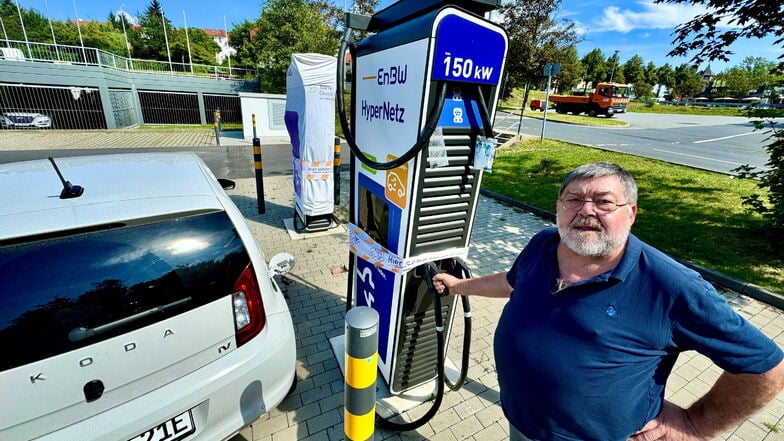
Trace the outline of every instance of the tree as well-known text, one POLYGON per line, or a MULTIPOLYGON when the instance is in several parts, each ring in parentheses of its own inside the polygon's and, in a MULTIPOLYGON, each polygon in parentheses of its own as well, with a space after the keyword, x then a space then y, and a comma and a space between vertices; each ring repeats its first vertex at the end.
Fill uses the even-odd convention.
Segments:
POLYGON ((644 63, 643 59, 639 55, 635 55, 625 62, 623 66, 623 71, 625 82, 633 84, 646 81, 644 63))
POLYGON ((597 48, 585 55, 581 60, 585 73, 584 78, 586 82, 590 82, 595 85, 609 77, 610 70, 600 49, 597 48))
POLYGON ((653 86, 649 83, 644 79, 644 78, 632 83, 636 99, 645 101, 650 100, 653 94, 653 86))
MULTIPOLYGON (((17 4, 9 0, 3 0, 0 3, 0 14, 3 18, 4 27, 9 39, 14 40, 25 41, 25 32, 29 41, 52 42, 51 33, 47 18, 35 9, 29 9, 21 8, 17 12, 17 4), (23 19, 20 22, 19 13, 20 11, 23 19), (24 32, 22 28, 22 21, 24 26, 24 32)), ((2 38, 6 38, 3 34, 2 38)))
POLYGON ((672 89, 675 84, 675 73, 671 66, 667 63, 660 67, 656 69, 656 78, 657 78, 656 82, 659 86, 656 92, 657 97, 661 96, 661 87, 663 86, 668 89, 668 94, 672 95, 672 89))
MULTIPOLYGON (((221 49, 217 43, 201 29, 191 28, 187 29, 188 35, 185 34, 186 30, 184 29, 174 29, 169 36, 171 56, 173 61, 184 63, 188 63, 214 65, 216 62, 216 55, 221 49), (188 47, 190 47, 190 57, 188 51, 188 47)), ((235 62, 232 56, 233 65, 240 64, 235 62)))
POLYGON ((573 88, 578 85, 584 74, 584 69, 579 59, 576 47, 573 46, 568 48, 560 62, 561 64, 561 72, 557 78, 559 90, 563 93, 567 93, 573 88))
POLYGON ((625 84, 630 83, 626 78, 626 77, 623 65, 618 65, 614 70, 610 67, 609 69, 611 73, 610 77, 612 78, 612 82, 625 84))
POLYGON ((747 97, 749 93, 754 87, 752 80, 748 71, 739 67, 734 67, 717 75, 716 79, 723 82, 726 89, 726 94, 739 99, 747 97))
POLYGON ((623 67, 620 63, 620 60, 618 55, 618 51, 615 51, 613 55, 607 58, 606 63, 606 68, 609 73, 607 77, 603 81, 608 81, 623 82, 623 73, 622 75, 623 67))
POLYGON ((740 67, 748 71, 750 80, 753 84, 753 88, 760 88, 767 89, 780 84, 784 83, 784 74, 775 72, 776 63, 772 62, 760 57, 747 57, 743 59, 740 67))
MULTIPOLYGON (((730 54, 729 46, 740 38, 762 38, 770 36, 776 37, 774 44, 784 46, 784 10, 779 3, 768 0, 655 0, 656 3, 688 4, 706 5, 709 11, 695 17, 691 20, 678 26, 675 31, 676 36, 673 42, 676 46, 668 55, 673 56, 686 56, 690 53, 696 52, 691 61, 699 65, 706 61, 717 60, 729 61, 726 54, 730 54)), ((778 70, 784 70, 784 53, 779 58, 778 70)))
POLYGON ((127 52, 125 49, 125 41, 122 33, 116 31, 111 24, 104 23, 100 23, 96 21, 92 21, 81 24, 82 39, 85 47, 98 48, 107 52, 127 56, 127 52))
POLYGON ((264 4, 259 22, 261 30, 253 42, 253 46, 258 52, 260 67, 260 80, 263 91, 271 93, 283 93, 286 88, 286 75, 292 54, 310 52, 335 55, 339 42, 334 30, 328 26, 318 6, 308 0, 269 0, 264 4))
MULTIPOLYGON (((775 36, 774 44, 784 46, 784 8, 780 7, 780 3, 772 3, 768 0, 656 0, 657 3, 671 3, 704 4, 709 7, 708 11, 679 26, 676 30, 675 47, 668 55, 682 56, 695 51, 692 61, 700 63, 704 60, 728 60, 729 46, 739 38, 761 38, 769 36, 775 36), (722 31, 716 30, 720 22, 723 27, 727 23, 736 26, 730 28, 722 27, 722 31)), ((772 133, 771 142, 765 147, 770 156, 767 170, 759 172, 747 165, 739 168, 740 175, 759 179, 758 188, 767 194, 768 203, 763 202, 764 198, 759 194, 749 196, 744 202, 760 213, 766 216, 773 229, 771 237, 781 240, 781 233, 784 228, 784 132, 776 118, 784 116, 784 111, 780 109, 759 109, 751 108, 749 114, 758 128, 769 127, 772 133)), ((784 52, 778 57, 780 61, 777 67, 778 74, 784 72, 784 52)))
POLYGON ((152 0, 145 11, 139 18, 139 27, 137 31, 133 33, 133 39, 130 35, 128 36, 134 40, 132 44, 134 48, 134 57, 162 61, 168 60, 169 52, 166 46, 166 42, 173 29, 170 20, 166 18, 162 7, 158 0, 152 0))
POLYGON ((750 110, 751 114, 758 118, 754 123, 757 129, 769 128, 772 133, 770 137, 771 143, 766 146, 766 150, 771 157, 766 165, 770 168, 762 172, 746 164, 734 170, 740 178, 750 178, 759 180, 757 187, 764 192, 765 196, 760 193, 756 193, 743 198, 743 204, 750 207, 755 211, 765 216, 772 228, 767 234, 771 241, 779 243, 784 242, 781 234, 784 230, 784 132, 781 127, 781 123, 777 123, 775 118, 781 116, 781 112, 773 109, 750 110))
POLYGON ((544 84, 544 66, 549 63, 562 62, 562 69, 572 65, 567 62, 567 50, 578 42, 574 23, 564 19, 558 20, 554 18, 562 0, 547 1, 543 0, 516 0, 500 6, 500 10, 509 39, 509 45, 506 66, 509 77, 509 86, 506 90, 528 83, 544 84))
POLYGON ((231 42, 231 46, 237 51, 233 58, 237 64, 244 66, 249 66, 258 67, 259 63, 258 55, 253 46, 253 41, 260 29, 258 21, 250 21, 246 20, 238 25, 235 25, 233 29, 229 31, 229 37, 231 42))
POLYGON ((692 98, 699 95, 705 89, 705 83, 701 75, 698 71, 696 66, 683 64, 675 68, 674 75, 675 83, 672 89, 673 94, 680 96, 683 98, 692 98))
POLYGON ((644 68, 645 74, 645 81, 650 84, 654 85, 658 83, 658 79, 657 68, 653 62, 649 62, 644 68))

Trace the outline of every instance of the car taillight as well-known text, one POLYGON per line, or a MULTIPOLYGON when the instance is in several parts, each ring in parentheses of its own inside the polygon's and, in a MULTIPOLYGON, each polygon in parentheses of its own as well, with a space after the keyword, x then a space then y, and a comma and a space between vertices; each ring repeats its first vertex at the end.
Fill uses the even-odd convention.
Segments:
POLYGON ((232 297, 234 313, 237 345, 239 347, 261 332, 265 325, 266 319, 259 286, 251 264, 249 264, 238 278, 233 287, 232 297))

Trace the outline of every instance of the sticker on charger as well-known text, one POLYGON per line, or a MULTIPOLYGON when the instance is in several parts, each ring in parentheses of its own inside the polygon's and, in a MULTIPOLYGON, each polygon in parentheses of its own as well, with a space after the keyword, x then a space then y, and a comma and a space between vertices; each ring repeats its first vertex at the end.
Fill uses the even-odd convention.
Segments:
POLYGON ((489 138, 482 136, 477 136, 474 159, 474 168, 482 170, 491 174, 496 151, 497 141, 495 138, 489 138))
POLYGON ((452 248, 440 251, 427 253, 407 258, 400 257, 379 244, 373 239, 361 228, 349 222, 349 241, 350 251, 364 260, 378 268, 381 268, 396 273, 401 273, 409 271, 425 263, 441 260, 454 257, 467 256, 468 248, 452 248))

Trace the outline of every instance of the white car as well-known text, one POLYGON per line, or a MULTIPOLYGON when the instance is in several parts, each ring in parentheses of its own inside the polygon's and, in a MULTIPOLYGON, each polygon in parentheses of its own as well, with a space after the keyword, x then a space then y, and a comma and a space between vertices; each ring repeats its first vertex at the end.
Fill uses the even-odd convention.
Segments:
POLYGON ((0 440, 124 441, 225 440, 279 404, 294 386, 296 353, 294 330, 287 303, 273 277, 290 269, 294 258, 286 253, 273 257, 268 265, 243 217, 206 165, 193 153, 152 153, 77 157, 0 164, 0 186, 7 189, 0 205, 0 348, 0 440))
POLYGON ((0 60, 17 61, 26 61, 25 55, 23 51, 17 48, 3 47, 5 48, 0 48, 0 60))
POLYGON ((8 112, 0 114, 0 126, 7 129, 26 128, 51 128, 52 124, 51 118, 48 116, 40 113, 32 112, 8 112))

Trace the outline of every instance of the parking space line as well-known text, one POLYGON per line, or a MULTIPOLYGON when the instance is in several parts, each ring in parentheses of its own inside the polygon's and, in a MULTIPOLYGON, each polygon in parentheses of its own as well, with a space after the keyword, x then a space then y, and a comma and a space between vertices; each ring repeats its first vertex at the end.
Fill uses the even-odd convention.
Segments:
POLYGON ((748 132, 750 133, 745 133, 727 136, 718 138, 708 139, 693 142, 694 144, 698 144, 717 141, 734 138, 737 137, 745 136, 754 134, 754 132, 748 132))
POLYGON ((706 160, 728 164, 733 165, 738 165, 734 162, 725 161, 707 157, 687 154, 679 152, 660 149, 651 149, 655 151, 685 156, 693 158, 706 160))

